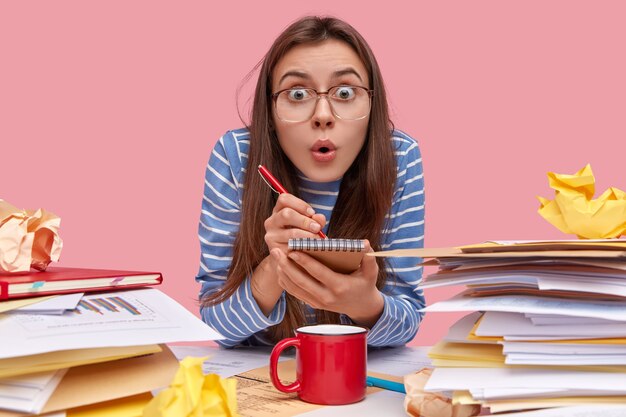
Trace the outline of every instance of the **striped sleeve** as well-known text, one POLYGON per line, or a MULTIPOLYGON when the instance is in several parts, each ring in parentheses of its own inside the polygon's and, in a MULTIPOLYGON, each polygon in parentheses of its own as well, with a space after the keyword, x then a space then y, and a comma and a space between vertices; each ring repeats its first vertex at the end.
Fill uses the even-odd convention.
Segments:
MULTIPOLYGON (((224 286, 233 255, 233 245, 240 226, 242 189, 249 144, 249 133, 244 129, 228 132, 218 140, 212 152, 206 169, 203 199, 199 227, 199 237, 201 250, 200 267, 196 280, 202 283, 200 298, 217 291, 224 286)), ((213 306, 201 307, 201 315, 203 320, 226 338, 217 342, 226 347, 232 347, 245 341, 258 332, 282 321, 285 310, 285 299, 281 298, 269 316, 264 316, 252 294, 249 276, 232 296, 221 303, 213 306)))
MULTIPOLYGON (((406 134, 396 131, 393 136, 397 165, 397 181, 392 206, 382 240, 382 250, 388 250, 423 247, 424 231, 424 185, 421 154, 417 142, 406 134)), ((423 290, 418 288, 422 275, 422 268, 415 265, 420 262, 420 258, 387 258, 388 281, 383 289, 384 305, 383 313, 368 335, 368 345, 373 346, 401 346, 412 340, 417 332, 423 317, 419 311, 425 304, 423 290)))

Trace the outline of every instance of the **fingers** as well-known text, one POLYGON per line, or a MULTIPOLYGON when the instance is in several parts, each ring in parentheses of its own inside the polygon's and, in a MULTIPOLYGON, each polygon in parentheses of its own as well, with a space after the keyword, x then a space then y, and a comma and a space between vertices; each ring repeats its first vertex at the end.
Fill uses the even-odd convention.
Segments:
POLYGON ((285 208, 290 208, 303 215, 310 217, 315 213, 314 209, 307 203, 293 195, 288 193, 284 193, 279 196, 273 210, 273 213, 276 213, 280 211, 285 208))
POLYGON ((333 284, 333 281, 337 281, 336 273, 326 266, 308 255, 297 251, 291 251, 288 255, 288 257, 295 262, 310 275, 314 277, 324 285, 328 286, 333 284))
MULTIPOLYGON (((378 266, 376 258, 377 257, 365 255, 362 260, 359 269, 352 274, 361 274, 365 272, 369 275, 371 274, 378 275, 378 266)), ((364 253, 374 252, 368 240, 365 240, 364 253)))
POLYGON ((294 263, 289 260, 289 258, 281 251, 275 248, 271 253, 275 260, 277 265, 278 282, 287 292, 315 308, 320 308, 320 299, 323 299, 326 291, 320 283, 304 272, 294 263))
POLYGON ((295 228, 312 233, 316 233, 320 231, 322 226, 316 221, 311 218, 301 214, 290 208, 285 208, 266 219, 264 225, 266 230, 268 233, 272 229, 280 229, 295 228))

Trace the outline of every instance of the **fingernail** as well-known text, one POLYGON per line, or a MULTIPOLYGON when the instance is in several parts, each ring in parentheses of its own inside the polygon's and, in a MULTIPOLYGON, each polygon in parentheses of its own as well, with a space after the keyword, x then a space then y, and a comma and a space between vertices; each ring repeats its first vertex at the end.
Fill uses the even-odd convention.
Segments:
POLYGON ((321 228, 321 227, 318 223, 314 222, 312 222, 309 227, 311 231, 316 232, 318 232, 321 228))
POLYGON ((295 261, 297 261, 299 259, 299 255, 295 252, 291 252, 289 255, 289 259, 290 258, 295 261))
POLYGON ((270 252, 272 256, 273 256, 275 260, 279 260, 280 256, 279 249, 275 249, 270 252))
POLYGON ((311 216, 315 214, 315 210, 313 208, 309 207, 308 209, 307 207, 307 213, 310 217, 311 216))

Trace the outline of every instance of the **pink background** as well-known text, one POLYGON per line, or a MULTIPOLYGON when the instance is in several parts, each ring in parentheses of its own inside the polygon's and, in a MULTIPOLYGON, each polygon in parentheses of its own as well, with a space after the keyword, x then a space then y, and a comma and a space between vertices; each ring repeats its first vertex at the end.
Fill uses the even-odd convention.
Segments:
MULTIPOLYGON (((260 60, 277 34, 291 21, 305 14, 331 14, 346 19, 364 35, 377 55, 387 85, 395 124, 421 141, 427 190, 426 245, 432 247, 463 244, 492 239, 564 238, 537 214, 536 194, 551 198, 546 172, 573 173, 590 162, 597 177, 598 194, 610 185, 626 190, 624 163, 626 127, 626 56, 624 52, 626 3, 619 1, 583 1, 380 2, 370 9, 361 1, 290 2, 207 2, 104 1, 0 2, 0 198, 27 209, 42 207, 62 217, 61 233, 65 244, 60 265, 163 271, 166 280, 161 289, 196 313, 198 285, 193 280, 198 268, 199 248, 196 235, 205 166, 213 144, 225 130, 240 127, 234 93, 246 74, 260 60)), ((440 339, 458 315, 429 314, 413 344, 431 344, 440 339)), ((453 291, 427 291, 429 303, 450 296, 453 291)), ((252 83, 244 89, 240 102, 244 103, 252 83)))

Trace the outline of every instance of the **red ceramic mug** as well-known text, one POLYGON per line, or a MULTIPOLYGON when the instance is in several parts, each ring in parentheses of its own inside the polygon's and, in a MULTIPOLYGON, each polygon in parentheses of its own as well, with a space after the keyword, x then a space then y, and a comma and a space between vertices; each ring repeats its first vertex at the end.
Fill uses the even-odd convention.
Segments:
POLYGON ((276 344, 271 354, 270 361, 270 375, 273 385, 279 390, 286 393, 296 392, 301 400, 311 403, 329 405, 349 404, 360 401, 365 397, 366 387, 367 359, 367 344, 366 339, 367 329, 355 326, 343 325, 315 325, 300 328, 296 330, 296 337, 285 339, 276 344), (289 385, 282 384, 277 373, 278 358, 283 350, 293 345, 296 349, 296 381, 289 385))

